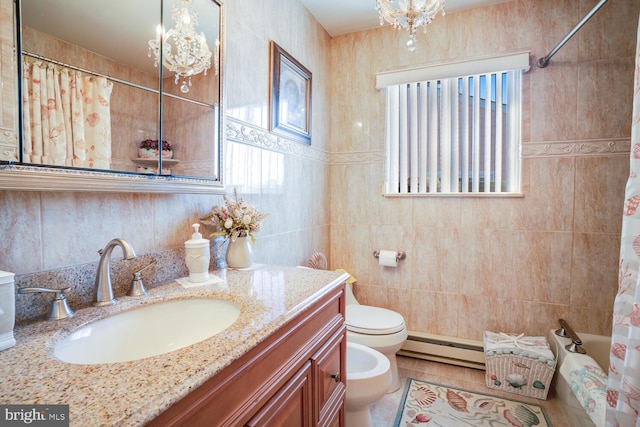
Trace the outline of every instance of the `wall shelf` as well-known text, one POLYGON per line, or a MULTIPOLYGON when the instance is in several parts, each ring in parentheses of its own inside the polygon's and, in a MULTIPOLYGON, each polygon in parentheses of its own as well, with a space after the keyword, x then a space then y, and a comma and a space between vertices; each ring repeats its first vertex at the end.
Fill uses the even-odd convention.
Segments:
MULTIPOLYGON (((131 160, 135 163, 147 167, 158 167, 158 158, 135 158, 131 160)), ((178 164, 179 160, 175 159, 163 158, 162 163, 164 167, 169 167, 178 164)))

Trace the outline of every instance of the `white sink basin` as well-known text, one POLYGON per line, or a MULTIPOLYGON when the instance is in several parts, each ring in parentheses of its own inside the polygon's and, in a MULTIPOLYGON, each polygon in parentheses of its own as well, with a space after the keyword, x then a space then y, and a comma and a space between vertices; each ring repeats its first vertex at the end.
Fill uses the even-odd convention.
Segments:
POLYGON ((241 310, 236 304, 230 301, 215 299, 185 299, 158 303, 119 313, 90 324, 76 330, 57 344, 54 349, 54 356, 64 362, 75 364, 98 364, 131 361, 167 353, 202 341, 226 329, 238 319, 241 310))

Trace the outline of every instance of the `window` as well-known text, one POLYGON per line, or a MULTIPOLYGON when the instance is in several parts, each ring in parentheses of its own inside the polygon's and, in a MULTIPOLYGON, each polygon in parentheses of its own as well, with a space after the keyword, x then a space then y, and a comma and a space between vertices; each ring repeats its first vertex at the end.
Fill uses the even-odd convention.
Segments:
POLYGON ((522 74, 528 67, 529 60, 527 51, 519 54, 377 74, 377 87, 386 89, 386 194, 471 193, 520 193, 521 94, 522 74))

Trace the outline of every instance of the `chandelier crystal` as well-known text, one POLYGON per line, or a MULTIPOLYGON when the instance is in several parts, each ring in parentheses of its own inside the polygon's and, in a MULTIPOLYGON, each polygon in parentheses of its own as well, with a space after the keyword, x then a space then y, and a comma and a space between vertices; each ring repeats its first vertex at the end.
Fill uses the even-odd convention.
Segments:
POLYGON ((376 0, 376 8, 378 12, 380 20, 380 25, 384 25, 384 20, 391 24, 397 29, 405 29, 409 31, 410 38, 406 45, 410 51, 415 50, 417 29, 422 26, 425 34, 427 26, 435 17, 440 12, 444 17, 444 0, 376 0))
MULTIPOLYGON (((175 74, 175 85, 182 78, 183 82, 179 89, 186 94, 191 86, 191 77, 202 72, 206 75, 207 69, 211 67, 211 59, 212 55, 203 32, 197 33, 195 28, 198 24, 198 11, 190 13, 189 6, 193 0, 181 0, 181 6, 173 5, 172 10, 172 18, 176 26, 165 33, 159 25, 156 34, 156 38, 149 41, 149 57, 153 56, 156 68, 160 60, 160 49, 162 49, 162 65, 175 74)), ((217 75, 217 63, 215 69, 217 75)))

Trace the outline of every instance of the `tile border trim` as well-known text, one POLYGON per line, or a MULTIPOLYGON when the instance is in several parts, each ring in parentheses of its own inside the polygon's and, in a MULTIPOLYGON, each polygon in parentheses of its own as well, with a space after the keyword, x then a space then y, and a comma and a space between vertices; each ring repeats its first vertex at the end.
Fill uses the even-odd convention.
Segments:
POLYGON ((522 144, 522 158, 549 157, 574 157, 595 156, 612 155, 629 154, 631 147, 631 142, 630 138, 617 138, 613 139, 580 140, 568 142, 531 142, 522 144))
MULTIPOLYGON (((385 157, 385 150, 338 152, 331 153, 275 134, 260 127, 232 117, 227 117, 226 138, 230 141, 297 156, 333 165, 348 164, 371 164, 384 163, 385 157)), ((572 157, 619 155, 628 154, 631 148, 631 138, 614 138, 612 139, 599 139, 570 141, 524 142, 521 149, 523 158, 572 157)))
POLYGON ((330 154, 323 150, 316 148, 312 145, 305 144, 280 136, 260 127, 229 116, 227 116, 226 125, 226 137, 228 141, 239 143, 288 154, 290 154, 320 162, 330 163, 330 154))

